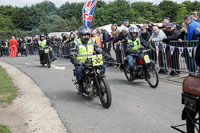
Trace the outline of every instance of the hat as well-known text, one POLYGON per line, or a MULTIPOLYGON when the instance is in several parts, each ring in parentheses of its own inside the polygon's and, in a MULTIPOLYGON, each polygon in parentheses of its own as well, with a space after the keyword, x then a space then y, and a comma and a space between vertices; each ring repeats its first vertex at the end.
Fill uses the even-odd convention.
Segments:
POLYGON ((127 22, 129 22, 128 19, 123 19, 122 23, 127 22))
POLYGON ((173 27, 175 25, 173 23, 169 23, 167 27, 168 28, 173 27))

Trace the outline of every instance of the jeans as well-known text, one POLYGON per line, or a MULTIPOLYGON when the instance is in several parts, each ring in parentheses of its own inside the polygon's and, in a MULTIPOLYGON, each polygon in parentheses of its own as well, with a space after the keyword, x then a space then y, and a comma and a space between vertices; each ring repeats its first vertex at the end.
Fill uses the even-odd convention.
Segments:
MULTIPOLYGON (((129 64, 129 68, 132 69, 134 66, 134 58, 131 54, 127 56, 128 64, 129 64)), ((139 60, 141 58, 141 54, 137 54, 136 58, 137 57, 139 60)))
POLYGON ((127 58, 130 70, 131 69, 134 67, 134 60, 132 55, 128 55, 127 58))

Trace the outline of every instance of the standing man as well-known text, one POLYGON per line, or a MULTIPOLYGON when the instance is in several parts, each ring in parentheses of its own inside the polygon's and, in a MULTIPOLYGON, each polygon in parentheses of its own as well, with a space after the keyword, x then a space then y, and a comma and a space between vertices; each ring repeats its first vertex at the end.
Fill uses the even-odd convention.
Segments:
POLYGON ((16 57, 18 45, 17 41, 13 35, 12 38, 9 43, 10 50, 10 54, 11 56, 9 57, 13 58, 11 57, 16 57), (14 56, 13 54, 14 51, 14 56))
MULTIPOLYGON (((196 29, 196 28, 200 28, 200 23, 197 22, 192 19, 191 15, 186 15, 184 18, 184 22, 188 25, 187 28, 187 39, 188 41, 192 40, 196 40, 196 36, 199 34, 197 30, 196 29)), ((196 72, 196 68, 195 61, 193 55, 193 53, 191 57, 188 51, 184 54, 186 54, 185 61, 187 65, 187 68, 190 70, 188 71, 193 73, 196 72)), ((192 43, 188 44, 188 47, 195 47, 194 44, 195 43, 192 43)), ((197 37, 197 40, 199 40, 199 37, 197 37)))

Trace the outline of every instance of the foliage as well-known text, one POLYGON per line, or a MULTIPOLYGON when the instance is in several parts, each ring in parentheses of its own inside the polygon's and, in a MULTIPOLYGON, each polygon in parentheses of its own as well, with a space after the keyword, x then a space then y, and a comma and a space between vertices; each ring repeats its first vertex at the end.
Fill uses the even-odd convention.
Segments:
MULTIPOLYGON (((17 35, 18 37, 22 37, 36 34, 54 32, 69 31, 74 30, 83 25, 82 10, 84 4, 83 2, 77 3, 78 2, 70 3, 72 2, 67 2, 59 7, 56 7, 55 4, 49 1, 45 1, 29 7, 25 6, 25 7, 0 6, 0 39, 5 39, 9 38, 13 35, 17 35)), ((116 23, 119 25, 121 25, 123 19, 126 18, 131 22, 142 23, 146 20, 154 22, 162 22, 163 18, 169 17, 171 22, 178 22, 179 24, 183 21, 183 17, 187 14, 189 14, 196 10, 200 14, 200 2, 196 1, 192 2, 190 1, 186 1, 180 4, 169 0, 165 0, 161 2, 157 5, 150 2, 135 2, 131 3, 127 0, 115 0, 112 2, 107 2, 100 0, 97 3, 94 15, 92 22, 92 28, 102 26, 107 24, 116 23)))
POLYGON ((18 93, 18 89, 17 88, 12 81, 12 80, 8 75, 5 70, 1 67, 0 68, 0 83, 1 81, 0 90, 0 105, 4 105, 11 104, 12 102, 16 97, 18 93))
POLYGON ((0 126, 0 133, 11 133, 11 132, 7 126, 1 125, 0 126))

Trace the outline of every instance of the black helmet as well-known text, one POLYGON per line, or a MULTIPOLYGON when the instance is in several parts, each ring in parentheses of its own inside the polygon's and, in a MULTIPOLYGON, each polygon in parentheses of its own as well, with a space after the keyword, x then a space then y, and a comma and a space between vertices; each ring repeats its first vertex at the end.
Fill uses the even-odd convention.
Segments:
POLYGON ((87 43, 89 40, 89 38, 83 38, 83 35, 87 35, 86 34, 90 36, 91 36, 91 32, 90 28, 86 26, 81 26, 83 27, 80 27, 78 32, 79 36, 80 37, 82 42, 85 43, 87 43))
POLYGON ((45 36, 44 34, 40 34, 40 38, 41 42, 42 41, 44 40, 45 36), (41 39, 43 36, 44 38, 42 39, 41 39))
POLYGON ((42 37, 46 37, 45 36, 44 34, 40 34, 40 38, 42 37))
POLYGON ((136 28, 131 27, 129 30, 129 38, 133 40, 135 40, 138 34, 139 30, 136 28), (132 33, 136 33, 136 36, 133 36, 132 33))

